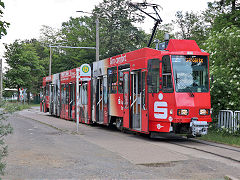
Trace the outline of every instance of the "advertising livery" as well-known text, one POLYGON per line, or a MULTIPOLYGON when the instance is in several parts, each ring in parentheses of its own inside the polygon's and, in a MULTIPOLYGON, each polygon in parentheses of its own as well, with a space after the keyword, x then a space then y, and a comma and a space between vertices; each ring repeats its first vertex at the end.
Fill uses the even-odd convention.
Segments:
MULTIPOLYGON (((70 120, 76 120, 87 124, 96 123, 107 125, 116 125, 118 129, 134 131, 141 133, 150 134, 166 133, 187 134, 193 136, 199 136, 207 134, 208 123, 211 122, 211 118, 210 109, 211 109, 209 85, 209 54, 201 51, 195 41, 191 40, 181 40, 171 39, 167 44, 166 48, 162 50, 157 50, 149 48, 145 48, 123 54, 95 62, 91 66, 85 64, 78 68, 80 72, 80 78, 76 77, 76 69, 60 73, 58 78, 52 82, 46 83, 46 77, 43 81, 44 95, 43 99, 47 102, 47 94, 58 97, 49 97, 54 101, 50 101, 50 108, 52 103, 59 103, 51 107, 59 108, 60 115, 52 112, 58 112, 58 109, 51 111, 51 114, 70 120)), ((44 112, 48 108, 47 103, 45 103, 44 112)))

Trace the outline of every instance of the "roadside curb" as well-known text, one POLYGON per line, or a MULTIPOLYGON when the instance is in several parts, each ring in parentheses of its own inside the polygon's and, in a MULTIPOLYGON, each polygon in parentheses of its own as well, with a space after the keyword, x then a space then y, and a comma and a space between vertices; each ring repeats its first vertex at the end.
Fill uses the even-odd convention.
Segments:
POLYGON ((69 130, 60 128, 48 123, 44 122, 41 121, 28 116, 23 116, 25 115, 20 114, 17 112, 16 114, 21 117, 30 119, 34 121, 38 122, 44 125, 48 126, 57 130, 61 132, 62 133, 70 134, 75 135, 83 135, 85 134, 74 131, 69 130))
POLYGON ((224 178, 224 179, 229 180, 239 180, 239 179, 229 175, 226 175, 224 178))

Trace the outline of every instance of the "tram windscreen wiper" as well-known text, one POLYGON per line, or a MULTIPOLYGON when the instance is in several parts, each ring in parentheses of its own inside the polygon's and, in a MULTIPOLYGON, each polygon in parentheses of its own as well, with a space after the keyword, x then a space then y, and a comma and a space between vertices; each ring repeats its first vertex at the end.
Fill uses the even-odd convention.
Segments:
POLYGON ((191 97, 194 97, 193 89, 191 87, 187 86, 186 88, 190 94, 191 97))

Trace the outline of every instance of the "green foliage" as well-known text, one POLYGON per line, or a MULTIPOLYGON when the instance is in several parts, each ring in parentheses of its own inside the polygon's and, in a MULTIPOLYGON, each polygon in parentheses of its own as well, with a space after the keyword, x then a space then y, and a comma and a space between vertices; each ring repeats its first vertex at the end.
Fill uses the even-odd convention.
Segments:
POLYGON ((6 113, 12 113, 18 111, 24 110, 25 109, 29 109, 31 106, 29 104, 15 103, 9 103, 5 102, 3 106, 5 114, 6 113))
POLYGON ((238 0, 221 0, 219 1, 215 1, 211 3, 209 1, 208 5, 208 9, 204 12, 206 22, 210 23, 211 26, 214 31, 221 31, 223 28, 233 26, 231 25, 235 26, 240 27, 240 4, 238 0))
POLYGON ((143 46, 143 43, 145 39, 145 33, 133 25, 133 23, 140 22, 143 20, 142 16, 137 15, 134 10, 130 8, 126 0, 114 0, 116 1, 108 0, 103 0, 103 2, 98 5, 93 11, 96 15, 100 17, 100 40, 101 50, 100 54, 102 55, 101 58, 102 59, 126 52, 130 51, 135 50, 143 46))
MULTIPOLYGON (((0 20, 0 40, 2 37, 3 36, 7 34, 6 28, 7 29, 9 26, 11 24, 5 21, 0 20)), ((0 0, 0 19, 2 19, 3 15, 3 10, 5 7, 4 2, 3 2, 0 0)))
POLYGON ((6 50, 5 55, 6 62, 7 62, 9 66, 7 69, 6 74, 5 73, 7 87, 16 88, 27 88, 27 92, 37 93, 39 88, 39 83, 41 80, 42 82, 41 77, 45 76, 43 64, 44 64, 44 61, 41 61, 37 52, 36 51, 36 46, 37 45, 32 42, 27 41, 25 42, 16 40, 13 44, 5 45, 6 50))
POLYGON ((217 143, 221 143, 231 145, 240 147, 240 132, 232 133, 228 131, 230 130, 224 129, 214 129, 212 128, 208 130, 208 134, 201 137, 199 139, 215 142, 217 143))
POLYGON ((180 28, 180 31, 176 32, 176 34, 177 38, 184 39, 191 39, 196 41, 200 47, 202 47, 201 46, 207 38, 207 37, 209 30, 206 24, 205 23, 203 15, 197 13, 191 12, 187 12, 183 13, 182 11, 178 11, 176 14, 176 20, 172 21, 180 28))
POLYGON ((4 141, 4 137, 10 133, 12 133, 13 130, 11 126, 6 120, 6 116, 4 114, 3 110, 5 111, 3 107, 4 107, 5 103, 6 102, 1 101, 0 106, 1 109, 0 114, 0 174, 3 175, 4 175, 4 171, 6 166, 6 164, 3 160, 3 158, 7 156, 7 146, 6 146, 4 141))
POLYGON ((213 74, 214 80, 211 86, 211 91, 212 105, 216 113, 218 110, 223 109, 240 110, 240 101, 239 97, 240 91, 240 59, 239 61, 240 53, 240 28, 233 26, 225 28, 220 32, 213 31, 206 42, 205 46, 207 50, 211 55, 210 66, 210 74, 213 74))
MULTIPOLYGON (((115 1, 105 0, 97 6, 93 11, 93 15, 89 17, 85 16, 78 18, 71 18, 67 21, 62 23, 62 27, 59 31, 47 26, 43 26, 41 33, 41 37, 40 41, 47 46, 51 44, 54 45, 70 46, 75 47, 96 47, 96 19, 98 15, 100 23, 99 35, 100 37, 100 60, 106 58, 143 47, 147 44, 146 35, 143 31, 138 30, 133 24, 142 20, 141 16, 134 13, 134 10, 129 8, 126 0, 119 0, 115 1)), ((92 63, 96 59, 95 50, 87 49, 74 49, 56 48, 52 48, 52 74, 56 73, 77 67, 84 63, 92 63)))
MULTIPOLYGON (((70 18, 70 20, 62 23, 61 33, 62 35, 62 41, 66 43, 62 44, 66 46, 66 45, 76 47, 94 47, 96 46, 95 39, 96 33, 95 28, 96 24, 95 23, 95 19, 92 17, 88 17, 84 16, 86 17, 74 18, 70 18)), ((95 50, 91 49, 61 49, 61 51, 59 51, 60 56, 59 61, 61 61, 62 62, 58 64, 62 66, 62 67, 57 68, 63 70, 68 70, 79 66, 84 63, 89 63, 89 64, 95 61, 95 50)))

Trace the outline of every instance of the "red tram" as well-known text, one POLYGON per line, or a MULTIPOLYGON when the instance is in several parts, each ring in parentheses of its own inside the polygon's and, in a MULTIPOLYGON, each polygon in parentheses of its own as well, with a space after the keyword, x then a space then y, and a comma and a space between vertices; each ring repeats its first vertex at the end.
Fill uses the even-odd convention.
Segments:
POLYGON ((107 125, 113 124, 118 128, 147 134, 168 133, 174 133, 178 134, 183 133, 194 136, 198 136, 207 134, 208 123, 212 121, 210 111, 211 107, 209 86, 210 88, 209 75, 209 54, 201 51, 195 41, 191 40, 181 40, 171 39, 164 50, 158 50, 147 48, 137 50, 95 62, 91 66, 92 72, 90 81, 80 81, 77 75, 79 68, 72 69, 50 77, 43 78, 44 96, 44 113, 50 107, 55 107, 55 110, 50 110, 51 115, 52 114, 68 120, 79 120, 80 122, 89 124, 96 123, 107 125), (47 99, 50 99, 50 106, 47 99), (49 82, 49 89, 47 86, 49 82))

